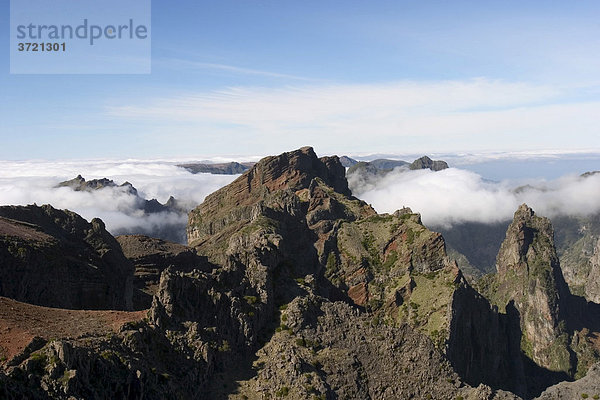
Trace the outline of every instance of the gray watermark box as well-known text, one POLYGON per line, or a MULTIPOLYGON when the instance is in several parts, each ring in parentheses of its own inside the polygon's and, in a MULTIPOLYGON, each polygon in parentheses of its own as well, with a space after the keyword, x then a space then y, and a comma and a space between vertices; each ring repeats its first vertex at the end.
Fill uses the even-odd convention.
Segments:
POLYGON ((15 74, 149 74, 151 70, 151 0, 10 0, 10 73, 15 74))

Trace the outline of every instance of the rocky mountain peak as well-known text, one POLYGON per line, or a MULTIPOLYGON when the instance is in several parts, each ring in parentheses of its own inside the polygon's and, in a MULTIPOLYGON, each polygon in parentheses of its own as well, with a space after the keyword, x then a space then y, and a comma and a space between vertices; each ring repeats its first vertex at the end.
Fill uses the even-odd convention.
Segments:
POLYGON ((289 195, 273 200, 289 212, 298 205, 291 204, 297 201, 289 194, 307 190, 311 187, 311 183, 318 181, 340 195, 350 197, 351 195, 345 176, 345 169, 340 162, 337 156, 318 158, 314 151, 311 147, 304 147, 297 150, 264 158, 257 163, 233 182, 208 196, 203 203, 190 213, 188 228, 188 243, 193 247, 209 236, 230 233, 259 215, 266 199, 275 193, 287 191, 289 195), (285 202, 291 202, 286 207, 285 202))
POLYGON ((287 188, 295 190, 308 188, 313 178, 320 178, 327 185, 333 188, 336 192, 348 195, 350 194, 345 177, 345 170, 337 156, 318 158, 312 147, 304 147, 300 149, 275 156, 267 157, 261 160, 247 173, 247 178, 250 178, 250 191, 256 185, 260 184, 272 190, 287 188))
POLYGON ((535 215, 535 213, 532 208, 531 208, 525 203, 524 203, 519 206, 514 215, 514 218, 517 219, 524 220, 528 220, 532 219, 535 215))
POLYGON ((58 188, 62 187, 66 187, 70 188, 75 191, 92 191, 101 189, 106 188, 123 188, 126 192, 131 194, 135 196, 139 196, 137 190, 132 184, 128 182, 118 185, 112 180, 107 178, 95 179, 87 181, 82 175, 78 175, 78 176, 70 180, 64 181, 59 183, 56 187, 58 188))
POLYGON ((497 303, 502 307, 512 302, 519 315, 522 332, 522 347, 528 357, 541 367, 556 371, 572 372, 573 363, 571 359, 564 319, 570 293, 562 275, 554 243, 554 231, 551 223, 547 218, 537 216, 533 210, 523 203, 515 213, 497 257, 498 289, 494 295, 497 303))
POLYGON ((551 223, 547 218, 536 216, 534 211, 526 204, 522 204, 516 211, 512 222, 508 228, 505 239, 501 246, 497 259, 497 269, 500 275, 504 275, 509 270, 528 266, 528 257, 531 262, 532 259, 542 257, 551 263, 552 268, 558 268, 558 260, 554 246, 554 232, 551 223), (536 242, 537 248, 532 248, 535 239, 540 239, 536 242))
POLYGON ((418 159, 417 159, 410 164, 409 167, 411 170, 424 169, 429 169, 433 171, 439 171, 448 168, 448 164, 444 161, 438 160, 433 160, 427 156, 424 156, 418 159))

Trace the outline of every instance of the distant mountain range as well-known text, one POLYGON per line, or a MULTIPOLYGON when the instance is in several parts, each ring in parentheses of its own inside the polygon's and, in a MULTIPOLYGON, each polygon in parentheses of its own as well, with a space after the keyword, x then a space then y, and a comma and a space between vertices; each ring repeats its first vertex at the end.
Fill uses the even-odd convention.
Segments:
POLYGON ((178 164, 177 166, 185 169, 194 174, 201 173, 222 174, 231 175, 240 174, 252 167, 256 163, 250 162, 244 162, 240 163, 236 162, 231 162, 227 163, 196 163, 178 164))
MULTIPOLYGON (((101 190, 114 190, 124 195, 133 197, 133 201, 134 207, 124 211, 137 218, 140 212, 146 215, 159 215, 162 213, 169 213, 181 216, 186 216, 189 210, 171 195, 164 204, 155 199, 145 199, 141 197, 136 188, 130 182, 125 182, 119 185, 112 180, 107 178, 88 180, 79 175, 71 180, 61 182, 54 188, 69 188, 77 192, 85 191, 90 192, 101 190)), ((160 238, 173 241, 180 243, 185 241, 185 236, 182 230, 182 226, 175 222, 166 222, 153 225, 150 229, 147 225, 133 226, 127 229, 119 229, 112 233, 119 234, 151 234, 160 238)))
MULTIPOLYGON (((386 172, 398 167, 407 166, 407 168, 412 170, 419 169, 429 169, 437 171, 448 168, 448 164, 444 161, 432 161, 429 157, 425 156, 413 161, 412 163, 400 160, 384 159, 376 159, 368 162, 358 161, 347 156, 341 156, 339 159, 341 164, 347 168, 351 168, 350 172, 352 172, 357 168, 366 169, 372 171, 376 170, 386 172)), ((240 174, 252 167, 256 163, 250 162, 230 162, 228 163, 194 163, 178 164, 177 166, 185 169, 194 174, 199 173, 224 174, 231 175, 240 174)))
POLYGON ((139 195, 137 190, 132 184, 128 182, 118 185, 112 180, 105 178, 86 181, 80 174, 76 178, 58 183, 57 187, 68 187, 75 191, 93 191, 108 188, 117 188, 122 189, 127 193, 135 197, 138 201, 139 205, 139 209, 149 214, 164 212, 187 212, 178 202, 173 196, 170 196, 166 203, 162 204, 156 199, 145 200, 139 195))

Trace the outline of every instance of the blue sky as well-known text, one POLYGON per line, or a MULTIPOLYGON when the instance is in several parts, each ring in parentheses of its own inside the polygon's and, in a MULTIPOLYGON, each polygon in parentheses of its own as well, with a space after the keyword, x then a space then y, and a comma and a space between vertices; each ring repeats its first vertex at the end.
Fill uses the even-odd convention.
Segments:
MULTIPOLYGON (((252 0, 180 1, 153 0, 152 5, 152 73, 148 75, 9 75, 9 29, 0 29, 0 159, 115 158, 200 158, 226 154, 248 155, 277 153, 310 144, 320 153, 402 152, 407 153, 564 150, 600 151, 600 3, 596 1, 452 1, 256 1, 252 0)), ((0 0, 0 26, 9 26, 9 1, 0 0)))

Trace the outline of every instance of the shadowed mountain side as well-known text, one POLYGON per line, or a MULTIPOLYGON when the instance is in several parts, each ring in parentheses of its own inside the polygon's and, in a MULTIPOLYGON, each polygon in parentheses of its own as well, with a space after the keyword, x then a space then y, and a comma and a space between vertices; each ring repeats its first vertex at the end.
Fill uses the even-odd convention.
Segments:
POLYGON ((122 235, 116 237, 125 255, 133 264, 135 268, 133 283, 134 290, 133 295, 133 310, 149 309, 152 303, 152 298, 156 293, 162 271, 170 267, 183 272, 189 272, 195 269, 210 272, 214 266, 207 261, 206 257, 199 256, 194 250, 186 246, 160 239, 152 238, 142 235, 122 235))
POLYGON ((118 243, 105 229, 103 222, 99 219, 93 219, 90 224, 78 215, 69 211, 57 210, 48 205, 40 206, 8 206, 0 207, 0 295, 29 303, 53 307, 76 309, 107 309, 126 310, 132 308, 132 289, 133 267, 123 254, 118 243))
MULTIPOLYGON (((483 274, 489 273, 495 271, 496 259, 501 244, 505 237, 508 226, 510 221, 498 223, 484 223, 474 222, 458 223, 454 224, 450 227, 434 226, 432 228, 442 233, 448 247, 453 249, 466 257, 468 263, 479 270, 483 274)), ((460 260, 458 265, 462 267, 460 260)))

